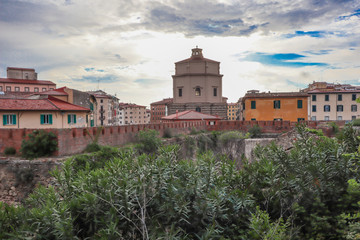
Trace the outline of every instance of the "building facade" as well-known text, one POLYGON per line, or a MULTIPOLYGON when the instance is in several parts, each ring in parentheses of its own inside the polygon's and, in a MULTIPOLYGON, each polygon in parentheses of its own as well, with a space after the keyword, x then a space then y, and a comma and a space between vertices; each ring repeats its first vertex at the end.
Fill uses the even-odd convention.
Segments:
POLYGON ((308 120, 308 94, 303 92, 286 92, 270 93, 260 92, 256 90, 251 90, 242 98, 242 102, 244 107, 243 112, 243 116, 244 120, 248 121, 252 120, 261 121, 289 121, 296 122, 304 120, 308 120))
POLYGON ((141 106, 136 104, 126 103, 119 103, 119 110, 120 108, 119 117, 119 125, 123 125, 144 124, 149 124, 150 122, 150 117, 147 110, 145 106, 141 106))
POLYGON ((239 104, 237 103, 228 103, 227 106, 227 120, 239 120, 239 104))
POLYGON ((169 104, 169 114, 172 114, 188 110, 192 110, 212 115, 216 115, 224 119, 227 117, 227 109, 226 98, 222 98, 222 74, 220 74, 220 63, 203 57, 202 49, 195 47, 192 51, 191 57, 189 58, 175 63, 175 75, 172 76, 173 80, 173 103, 169 104))
POLYGON ((42 99, 0 99, 0 113, 2 121, 0 127, 3 128, 36 128, 40 129, 49 128, 65 128, 88 127, 89 119, 88 115, 90 111, 90 109, 85 108, 75 105, 69 103, 50 96, 42 99))
POLYGON ((166 98, 160 101, 151 103, 150 106, 150 123, 159 123, 162 121, 162 117, 167 116, 168 116, 169 111, 168 106, 173 102, 173 98, 166 98))
POLYGON ((319 120, 331 121, 338 120, 344 120, 348 121, 353 120, 360 117, 360 104, 355 100, 360 97, 360 87, 345 85, 340 86, 338 85, 331 88, 319 88, 308 91, 309 97, 309 119, 314 121, 319 120))
POLYGON ((28 93, 37 92, 42 92, 52 90, 56 88, 56 84, 50 81, 41 80, 37 80, 37 74, 34 69, 7 67, 7 78, 0 78, 0 92, 30 92, 28 93))

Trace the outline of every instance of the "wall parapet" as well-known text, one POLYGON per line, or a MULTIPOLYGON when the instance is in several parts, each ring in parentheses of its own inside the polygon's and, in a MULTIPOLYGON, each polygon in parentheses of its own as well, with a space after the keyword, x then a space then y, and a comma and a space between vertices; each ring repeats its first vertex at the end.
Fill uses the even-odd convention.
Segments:
MULTIPOLYGON (((260 126, 263 133, 280 133, 288 131, 296 126, 296 122, 284 121, 219 121, 214 125, 210 125, 205 121, 188 121, 184 122, 146 124, 118 126, 108 126, 99 128, 95 127, 89 128, 48 129, 43 130, 52 132, 58 137, 58 151, 54 154, 61 156, 71 155, 81 153, 89 143, 91 143, 98 133, 98 143, 101 145, 120 146, 136 140, 136 134, 145 129, 153 129, 159 132, 159 136, 163 136, 165 129, 171 129, 173 135, 190 133, 193 128, 197 130, 220 131, 237 130, 246 132, 252 127, 256 125, 260 126)), ((0 129, 0 153, 4 152, 5 148, 10 147, 14 147, 19 152, 22 140, 26 139, 27 135, 38 129, 0 129)), ((304 121, 305 124, 311 128, 316 128, 320 125, 326 124, 329 122, 317 121, 304 121)), ((346 121, 335 121, 339 126, 343 126, 346 121)))

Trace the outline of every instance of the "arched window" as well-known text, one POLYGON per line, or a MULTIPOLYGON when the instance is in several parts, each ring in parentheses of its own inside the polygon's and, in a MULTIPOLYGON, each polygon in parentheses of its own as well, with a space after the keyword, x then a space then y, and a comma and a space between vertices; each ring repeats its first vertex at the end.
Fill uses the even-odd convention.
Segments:
POLYGON ((195 90, 195 95, 197 96, 201 96, 201 92, 200 87, 196 87, 195 90))
POLYGON ((196 107, 195 111, 196 109, 196 112, 201 112, 201 108, 200 107, 196 107))

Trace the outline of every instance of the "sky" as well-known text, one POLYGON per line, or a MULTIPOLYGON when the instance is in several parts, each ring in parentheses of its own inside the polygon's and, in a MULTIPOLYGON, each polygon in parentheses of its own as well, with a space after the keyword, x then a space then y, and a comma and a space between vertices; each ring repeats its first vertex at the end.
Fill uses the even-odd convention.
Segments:
POLYGON ((228 102, 235 102, 249 90, 256 89, 262 91, 298 91, 314 81, 360 85, 360 0, 219 0, 64 0, 0 0, 0 77, 6 77, 6 67, 34 68, 38 74, 38 80, 52 80, 59 88, 64 86, 84 91, 101 89, 119 98, 121 102, 129 102, 148 106, 153 102, 172 96, 172 76, 175 71, 174 63, 190 57, 192 48, 202 48, 204 57, 220 62, 220 71, 223 75, 223 96, 228 98, 228 102))

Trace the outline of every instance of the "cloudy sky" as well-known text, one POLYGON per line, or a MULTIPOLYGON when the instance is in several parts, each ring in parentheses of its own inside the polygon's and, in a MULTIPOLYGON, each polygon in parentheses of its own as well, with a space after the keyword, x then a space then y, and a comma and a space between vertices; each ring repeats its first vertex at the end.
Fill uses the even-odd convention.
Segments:
POLYGON ((0 77, 6 77, 6 67, 18 67, 35 68, 40 80, 52 80, 59 87, 65 86, 81 90, 95 90, 99 88, 118 97, 122 101, 146 105, 166 97, 172 97, 172 74, 174 74, 174 62, 190 57, 191 49, 197 45, 202 49, 205 57, 221 62, 220 70, 223 75, 223 96, 228 97, 230 102, 237 101, 247 90, 256 89, 263 91, 296 91, 314 81, 323 81, 341 83, 360 84, 360 0, 208 0, 56 0, 0 0, 0 77))

